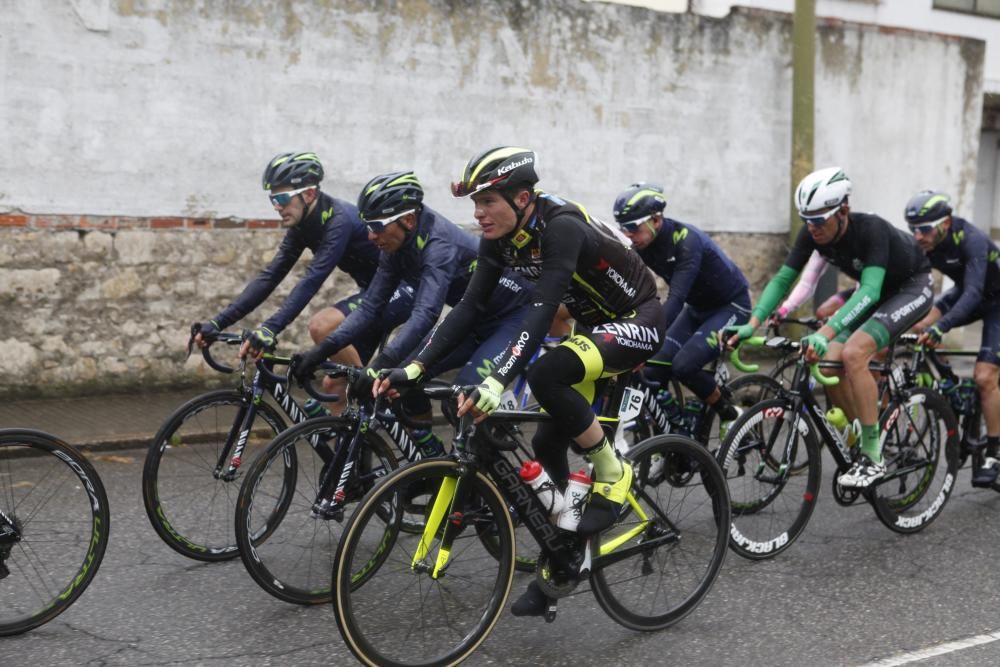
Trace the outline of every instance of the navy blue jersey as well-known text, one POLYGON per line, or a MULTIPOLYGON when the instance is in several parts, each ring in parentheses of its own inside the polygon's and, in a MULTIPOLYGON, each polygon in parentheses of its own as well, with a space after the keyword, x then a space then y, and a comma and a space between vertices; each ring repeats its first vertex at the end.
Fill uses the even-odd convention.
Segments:
POLYGON ((708 235, 695 227, 669 218, 664 218, 661 228, 651 243, 645 248, 637 251, 643 260, 654 272, 665 280, 670 288, 668 296, 663 308, 668 327, 676 318, 686 302, 699 311, 712 311, 728 304, 748 293, 748 282, 740 270, 708 235))
POLYGON ((944 332, 965 321, 983 301, 991 301, 1000 297, 1000 250, 987 234, 964 219, 953 216, 949 234, 928 254, 931 265, 953 280, 955 285, 939 299, 938 306, 946 313, 937 324, 944 332))
MULTIPOLYGON (((379 319, 381 312, 400 283, 405 282, 416 287, 412 312, 400 331, 386 346, 373 364, 381 368, 398 364, 416 347, 435 324, 445 304, 453 306, 461 300, 476 266, 479 244, 477 239, 425 205, 419 215, 415 229, 409 233, 400 249, 393 253, 381 253, 378 270, 361 304, 324 342, 324 348, 336 351, 353 342, 354 338, 379 319)), ((527 303, 530 293, 522 281, 513 281, 508 277, 505 283, 506 288, 482 315, 481 319, 499 318, 527 303)))
POLYGON ((240 295, 214 319, 222 330, 244 317, 264 301, 283 280, 307 247, 313 252, 313 258, 304 274, 279 309, 262 324, 276 334, 280 332, 299 315, 334 269, 339 268, 350 275, 361 288, 366 288, 377 271, 379 250, 368 238, 367 230, 361 221, 355 206, 320 192, 316 207, 297 224, 289 228, 274 258, 246 287, 240 295))

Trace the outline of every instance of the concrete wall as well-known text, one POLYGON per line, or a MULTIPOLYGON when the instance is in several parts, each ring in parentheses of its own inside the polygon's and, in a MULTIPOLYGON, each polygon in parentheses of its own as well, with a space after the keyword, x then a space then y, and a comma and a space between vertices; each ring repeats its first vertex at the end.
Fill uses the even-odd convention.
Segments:
MULTIPOLYGON (((47 3, 8 3, 0 14, 0 150, 0 279, 7 308, 0 312, 0 336, 18 351, 18 367, 0 370, 0 391, 86 389, 86 383, 182 382, 191 372, 175 361, 188 322, 207 316, 232 297, 277 243, 278 231, 249 231, 255 220, 275 218, 259 188, 261 167, 277 151, 310 148, 325 158, 328 192, 350 200, 372 174, 413 167, 426 185, 429 203, 461 223, 471 220, 469 202, 451 200, 447 188, 470 155, 493 144, 515 142, 540 151, 542 185, 608 217, 613 196, 635 179, 658 180, 668 187, 670 214, 717 232, 756 232, 726 240, 758 285, 780 260, 787 217, 790 104, 790 17, 780 13, 740 10, 720 19, 571 0, 405 0, 336 0, 308 2, 77 0, 47 3), (106 288, 123 276, 135 289, 106 288)), ((855 208, 880 211, 894 219, 912 190, 932 184, 972 201, 982 85, 982 42, 845 23, 825 23, 820 29, 817 89, 817 164, 840 163, 856 182, 855 208), (942 94, 926 102, 913 96, 932 78, 942 94)), ((342 284, 323 296, 325 304, 343 291, 342 284)))

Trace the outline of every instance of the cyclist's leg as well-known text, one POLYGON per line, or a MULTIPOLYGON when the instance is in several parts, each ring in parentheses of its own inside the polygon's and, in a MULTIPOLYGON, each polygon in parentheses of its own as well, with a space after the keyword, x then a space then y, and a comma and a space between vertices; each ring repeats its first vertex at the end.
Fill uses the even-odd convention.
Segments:
POLYGON ((990 486, 996 481, 1000 467, 1000 391, 1000 310, 1000 301, 984 304, 980 310, 982 314, 982 332, 981 347, 974 369, 974 374, 980 398, 980 405, 987 432, 986 452, 981 465, 973 474, 973 484, 977 486, 990 486))
POLYGON ((685 305, 672 323, 668 323, 668 327, 664 335, 664 341, 662 347, 651 357, 646 362, 643 373, 646 377, 659 383, 662 387, 666 388, 670 380, 674 378, 673 361, 682 347, 691 337, 697 328, 699 321, 693 317, 691 308, 685 305))
MULTIPOLYGON (((339 327, 352 311, 360 305, 364 293, 359 292, 338 302, 334 306, 323 308, 311 317, 308 326, 310 337, 314 343, 319 343, 339 327)), ((341 398, 337 402, 329 404, 328 409, 334 414, 340 414, 346 406, 346 380, 342 378, 335 378, 324 377, 322 384, 324 391, 338 394, 341 398)), ((348 345, 329 358, 338 363, 355 366, 363 365, 361 353, 354 345, 348 345)), ((371 355, 371 350, 366 350, 365 360, 371 355)))
POLYGON ((837 480, 843 486, 864 488, 884 475, 878 425, 878 387, 868 368, 869 362, 875 353, 921 320, 932 307, 932 280, 929 272, 917 274, 904 282, 896 293, 882 300, 873 313, 848 339, 842 352, 844 367, 844 378, 849 386, 854 408, 862 426, 861 456, 852 468, 837 480))

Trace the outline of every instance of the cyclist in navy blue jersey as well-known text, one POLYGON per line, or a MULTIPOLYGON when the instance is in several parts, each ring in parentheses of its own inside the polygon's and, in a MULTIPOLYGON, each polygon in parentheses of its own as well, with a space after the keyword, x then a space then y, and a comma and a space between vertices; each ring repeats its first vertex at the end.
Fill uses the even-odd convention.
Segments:
MULTIPOLYGON (((564 485, 568 477, 567 449, 572 441, 594 465, 594 484, 578 530, 583 536, 596 533, 613 523, 631 485, 633 472, 605 435, 591 407, 597 381, 632 369, 660 349, 664 327, 653 276, 621 234, 588 215, 581 206, 535 189, 537 155, 529 149, 498 146, 469 160, 460 182, 451 186, 456 197, 472 197, 475 216, 482 230, 477 267, 464 297, 442 322, 413 362, 381 377, 374 390, 383 391, 396 382, 418 378, 467 335, 504 279, 506 269, 511 269, 535 282, 535 293, 529 308, 497 359, 495 369, 467 396, 460 398, 459 414, 474 411, 479 421, 498 408, 503 389, 522 370, 543 339, 561 302, 577 321, 577 333, 533 363, 526 372, 534 396, 553 419, 540 425, 533 442, 536 454, 556 483, 564 485)), ((511 609, 515 615, 543 614, 547 598, 534 581, 511 609)))
MULTIPOLYGON (((354 342, 377 321, 393 293, 404 281, 415 286, 415 294, 409 318, 396 335, 369 364, 369 377, 374 378, 378 370, 398 366, 413 356, 436 323, 445 305, 455 306, 462 297, 475 270, 479 243, 469 232, 463 230, 423 203, 424 190, 412 172, 395 172, 374 177, 363 189, 358 201, 359 211, 372 239, 381 252, 379 267, 361 305, 330 335, 299 357, 295 372, 303 376, 311 375, 316 366, 331 354, 354 342)), ((427 368, 426 374, 429 378, 452 368, 463 367, 455 379, 460 385, 480 382, 480 367, 492 367, 518 326, 531 297, 531 284, 512 272, 504 272, 469 333, 449 347, 448 351, 427 368)))
POLYGON ((729 328, 731 344, 748 337, 771 314, 815 251, 847 275, 860 281, 860 285, 847 302, 816 332, 802 339, 804 356, 809 363, 824 358, 843 362, 842 382, 827 389, 833 402, 844 409, 849 418, 859 418, 862 429, 861 454, 849 470, 837 478, 841 487, 866 488, 884 476, 885 470, 877 422, 879 402, 877 385, 868 367, 875 353, 921 320, 931 308, 932 286, 929 262, 911 236, 876 215, 852 212, 848 203, 853 184, 839 167, 831 167, 811 173, 799 183, 795 193, 795 202, 804 224, 781 269, 765 288, 753 310, 749 324, 729 328))
MULTIPOLYGON (((318 311, 310 320, 309 331, 313 340, 321 340, 341 323, 346 316, 362 302, 364 290, 372 280, 378 265, 378 249, 370 240, 354 206, 320 191, 324 170, 315 153, 281 153, 268 162, 261 182, 287 231, 273 259, 244 289, 234 301, 214 317, 201 323, 201 333, 195 338, 199 346, 207 344, 215 334, 245 317, 264 301, 284 279, 306 249, 311 250, 313 257, 305 273, 276 312, 254 329, 241 348, 240 354, 258 357, 267 349, 273 348, 276 336, 299 315, 335 268, 339 268, 350 276, 362 291, 344 299, 332 307, 318 311)), ((338 360, 357 365, 370 357, 382 335, 406 319, 412 299, 412 290, 406 285, 394 296, 392 305, 364 337, 358 337, 364 343, 355 350, 349 350, 338 360)))
POLYGON ((939 298, 929 314, 915 328, 922 332, 919 343, 937 346, 945 334, 953 328, 982 320, 981 346, 974 368, 974 375, 987 428, 986 452, 977 463, 972 480, 974 486, 989 487, 997 480, 1000 458, 1000 353, 1000 249, 987 234, 968 221, 953 214, 950 198, 942 193, 928 190, 917 193, 907 203, 904 214, 914 238, 935 268, 952 279, 955 285, 939 298))
POLYGON ((722 421, 730 421, 738 417, 738 410, 720 388, 713 374, 704 370, 704 366, 718 357, 721 351, 718 334, 724 327, 743 324, 749 320, 751 304, 747 281, 740 270, 708 235, 692 225, 662 216, 667 202, 660 186, 637 182, 617 196, 613 209, 616 221, 646 264, 669 285, 669 293, 662 309, 667 328, 663 346, 646 364, 644 374, 665 386, 673 377, 692 390, 699 398, 717 411, 722 421))

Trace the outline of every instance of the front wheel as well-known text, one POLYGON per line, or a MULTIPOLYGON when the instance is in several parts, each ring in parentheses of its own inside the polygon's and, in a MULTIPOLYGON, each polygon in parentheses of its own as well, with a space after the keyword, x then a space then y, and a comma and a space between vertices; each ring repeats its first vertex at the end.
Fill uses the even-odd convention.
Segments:
POLYGON ((810 423, 802 414, 796 414, 792 401, 781 398, 761 402, 743 414, 733 424, 718 454, 718 459, 725 475, 732 506, 732 524, 730 528, 730 547, 742 557, 757 560, 773 557, 788 548, 805 528, 814 509, 821 482, 821 452, 810 423))
POLYGON ((886 466, 886 476, 872 487, 870 498, 878 518, 893 531, 904 533, 918 532, 927 526, 941 513, 954 487, 959 466, 959 446, 956 417, 945 399, 935 391, 923 387, 909 390, 902 399, 894 399, 879 418, 883 460, 886 466))
POLYGON ((590 581, 596 600, 609 616, 623 626, 640 631, 660 630, 678 622, 697 607, 711 589, 725 558, 730 512, 725 480, 717 463, 704 447, 690 438, 674 435, 652 437, 630 451, 635 477, 632 494, 637 504, 630 505, 617 524, 592 540, 593 566, 590 581), (672 471, 674 467, 688 471, 681 476, 672 471), (630 539, 621 541, 629 533, 630 539))
POLYGON ((109 507, 106 492, 95 469, 81 454, 57 438, 42 432, 23 429, 0 429, 0 591, 0 636, 20 634, 46 623, 67 609, 86 589, 98 571, 109 540, 109 507))
POLYGON ((513 525, 506 503, 495 486, 481 473, 462 473, 456 460, 431 458, 394 471, 366 495, 345 526, 333 565, 334 610, 337 622, 347 647, 366 665, 452 665, 465 659, 479 646, 493 628, 508 597, 514 573, 515 542, 513 525), (419 535, 400 530, 400 517, 405 499, 418 493, 433 497, 425 528, 419 535), (490 540, 482 540, 485 523, 489 525, 490 540))
POLYGON ((297 604, 319 604, 331 601, 330 576, 334 551, 340 538, 345 519, 377 480, 396 467, 396 459, 389 447, 372 430, 362 434, 354 458, 339 469, 333 469, 334 451, 350 444, 358 429, 357 420, 342 417, 328 416, 309 420, 285 431, 272 441, 248 471, 237 500, 235 524, 240 557, 252 578, 266 591, 278 599, 297 604), (314 511, 323 477, 330 476, 333 488, 346 470, 344 497, 338 499, 334 510, 321 514, 314 511))

